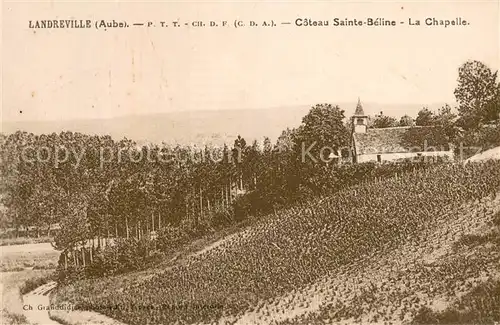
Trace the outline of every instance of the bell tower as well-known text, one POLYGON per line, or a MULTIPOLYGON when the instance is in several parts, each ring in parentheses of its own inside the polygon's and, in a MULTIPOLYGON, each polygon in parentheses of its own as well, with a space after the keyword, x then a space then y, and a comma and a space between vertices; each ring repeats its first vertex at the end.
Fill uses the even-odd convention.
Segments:
POLYGON ((360 99, 358 96, 358 102, 355 111, 354 115, 351 117, 353 128, 353 132, 356 133, 366 133, 368 126, 368 117, 364 112, 363 108, 360 101, 360 99))

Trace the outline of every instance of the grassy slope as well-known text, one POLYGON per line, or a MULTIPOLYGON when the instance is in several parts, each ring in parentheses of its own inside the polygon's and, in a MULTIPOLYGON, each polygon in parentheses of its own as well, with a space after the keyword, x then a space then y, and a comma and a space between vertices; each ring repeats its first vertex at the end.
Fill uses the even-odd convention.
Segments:
MULTIPOLYGON (((366 320, 373 321, 385 318, 410 319, 423 302, 443 306, 440 295, 446 296, 451 284, 461 282, 460 278, 445 280, 447 274, 457 274, 456 269, 466 269, 464 276, 480 279, 492 275, 481 275, 476 262, 464 257, 455 258, 440 246, 449 247, 462 234, 474 229, 478 232, 499 204, 486 196, 499 190, 499 163, 467 171, 451 168, 418 176, 387 180, 381 183, 364 185, 333 196, 325 200, 283 211, 238 234, 217 247, 190 259, 187 263, 146 278, 121 277, 118 283, 115 278, 83 281, 59 289, 57 299, 75 302, 82 308, 99 309, 98 307, 119 304, 118 309, 103 309, 99 311, 131 324, 211 321, 217 319, 247 323, 266 323, 280 318, 276 315, 298 316, 293 322, 309 319, 313 322, 329 322, 333 320, 366 320), (456 204, 484 197, 473 206, 460 206, 456 204), (412 290, 419 293, 416 297, 409 294, 412 290)), ((478 258, 489 266, 499 262, 495 258, 489 260, 480 254, 478 258)))

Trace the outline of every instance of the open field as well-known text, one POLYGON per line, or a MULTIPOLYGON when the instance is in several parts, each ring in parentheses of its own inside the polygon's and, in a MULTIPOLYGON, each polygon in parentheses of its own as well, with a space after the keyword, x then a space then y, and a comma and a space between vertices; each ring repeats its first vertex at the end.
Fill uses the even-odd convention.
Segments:
POLYGON ((8 238, 4 238, 0 239, 0 246, 1 246, 23 245, 28 244, 49 243, 53 241, 53 237, 48 237, 45 236, 41 237, 36 237, 32 238, 28 237, 8 238))
POLYGON ((182 263, 153 273, 143 272, 118 277, 79 281, 58 289, 55 301, 75 303, 78 308, 96 310, 129 324, 218 323, 261 324, 303 324, 387 322, 397 323, 410 322, 426 306, 437 312, 443 311, 457 299, 465 296, 481 284, 497 280, 500 258, 494 221, 500 211, 500 161, 483 164, 441 166, 429 171, 417 171, 407 175, 352 187, 326 198, 279 211, 207 250, 189 257, 182 263), (470 238, 483 235, 489 238, 480 245, 462 245, 470 238))
POLYGON ((59 254, 60 253, 54 250, 50 243, 40 243, 38 244, 28 244, 22 245, 2 246, 0 249, 0 271, 5 272, 21 271, 28 268, 41 269, 56 269, 59 254))

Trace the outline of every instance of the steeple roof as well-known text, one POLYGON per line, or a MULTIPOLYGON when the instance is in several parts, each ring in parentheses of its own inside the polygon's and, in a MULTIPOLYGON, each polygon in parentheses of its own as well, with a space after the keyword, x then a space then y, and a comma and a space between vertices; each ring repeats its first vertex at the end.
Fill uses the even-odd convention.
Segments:
POLYGON ((360 99, 358 96, 358 101, 355 111, 354 116, 366 116, 363 109, 362 105, 361 104, 360 99))

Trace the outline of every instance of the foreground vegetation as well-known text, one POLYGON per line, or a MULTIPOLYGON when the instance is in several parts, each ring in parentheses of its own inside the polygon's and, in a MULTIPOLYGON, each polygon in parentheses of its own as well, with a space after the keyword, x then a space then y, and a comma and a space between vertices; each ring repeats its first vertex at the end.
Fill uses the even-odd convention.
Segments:
MULTIPOLYGON (((115 279, 87 280, 68 285, 58 291, 57 300, 74 302, 79 308, 98 311, 129 324, 210 322, 221 318, 236 319, 260 309, 261 305, 276 302, 283 296, 300 288, 305 288, 325 277, 340 277, 351 262, 356 261, 358 269, 371 258, 383 261, 382 256, 406 245, 411 248, 423 236, 438 223, 465 214, 456 206, 471 201, 491 198, 500 190, 500 162, 489 162, 484 164, 452 165, 437 166, 432 170, 410 172, 406 175, 352 187, 327 198, 319 199, 270 215, 255 226, 237 234, 213 249, 189 259, 184 263, 136 284, 123 283, 120 290, 106 291, 106 283, 115 279)), ((353 315, 349 314, 336 316, 347 319, 353 315)))

